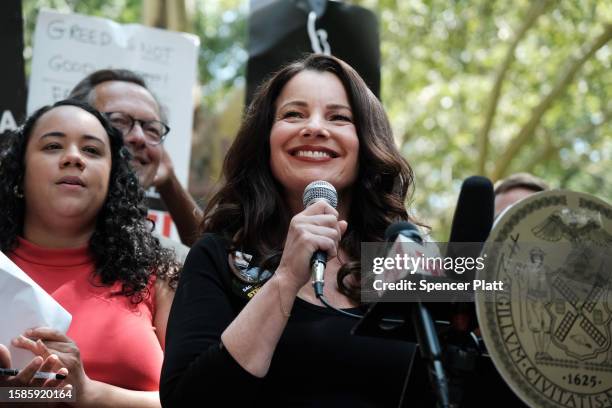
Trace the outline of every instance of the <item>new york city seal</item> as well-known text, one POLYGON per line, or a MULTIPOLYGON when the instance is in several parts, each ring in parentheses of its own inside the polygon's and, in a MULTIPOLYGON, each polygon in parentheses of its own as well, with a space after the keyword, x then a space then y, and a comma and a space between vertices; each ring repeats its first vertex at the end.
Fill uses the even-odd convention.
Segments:
POLYGON ((529 406, 538 407, 604 408, 612 405, 612 207, 600 199, 586 194, 558 190, 554 190, 529 196, 506 211, 496 223, 483 249, 486 259, 486 267, 478 274, 480 279, 503 281, 509 290, 501 292, 476 292, 476 304, 479 324, 486 347, 497 369, 516 394, 529 406))

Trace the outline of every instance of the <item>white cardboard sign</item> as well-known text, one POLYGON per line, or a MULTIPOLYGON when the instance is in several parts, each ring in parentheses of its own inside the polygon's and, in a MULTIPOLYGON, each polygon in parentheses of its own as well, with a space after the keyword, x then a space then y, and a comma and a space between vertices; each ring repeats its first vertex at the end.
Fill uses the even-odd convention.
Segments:
POLYGON ((38 15, 34 39, 34 46, 27 109, 29 114, 41 106, 66 98, 73 87, 88 74, 96 70, 106 68, 123 68, 132 70, 142 75, 150 88, 160 101, 167 115, 171 130, 164 144, 166 150, 172 159, 178 179, 185 187, 188 181, 193 115, 193 88, 196 82, 197 60, 200 38, 191 34, 174 32, 132 24, 123 25, 107 19, 76 14, 66 14, 43 9, 38 15))

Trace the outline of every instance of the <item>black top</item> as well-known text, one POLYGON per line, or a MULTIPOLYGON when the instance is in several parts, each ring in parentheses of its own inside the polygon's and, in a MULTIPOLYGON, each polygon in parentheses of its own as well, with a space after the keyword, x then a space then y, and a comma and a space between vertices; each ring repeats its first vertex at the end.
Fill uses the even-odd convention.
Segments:
MULTIPOLYGON (((160 394, 162 405, 166 407, 181 407, 200 402, 202 406, 212 402, 221 403, 225 406, 349 407, 397 407, 405 378, 415 349, 413 344, 399 341, 356 336, 349 334, 357 320, 297 298, 286 327, 278 343, 267 376, 260 379, 245 371, 220 344, 221 334, 248 301, 232 292, 232 279, 236 279, 229 268, 227 242, 217 235, 207 234, 192 247, 185 262, 170 314, 167 330, 165 356, 161 377, 160 394)), ((349 309, 355 313, 362 313, 361 308, 349 309)))

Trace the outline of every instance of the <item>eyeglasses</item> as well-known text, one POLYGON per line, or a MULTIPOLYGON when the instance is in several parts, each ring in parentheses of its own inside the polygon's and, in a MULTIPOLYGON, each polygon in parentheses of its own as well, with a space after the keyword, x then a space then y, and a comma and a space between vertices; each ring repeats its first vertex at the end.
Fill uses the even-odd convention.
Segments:
POLYGON ((128 135, 136 123, 138 123, 143 131, 146 142, 151 145, 158 145, 163 142, 166 136, 170 130, 169 126, 162 122, 157 120, 145 120, 137 119, 126 113, 120 112, 105 112, 112 125, 122 133, 124 137, 128 135))

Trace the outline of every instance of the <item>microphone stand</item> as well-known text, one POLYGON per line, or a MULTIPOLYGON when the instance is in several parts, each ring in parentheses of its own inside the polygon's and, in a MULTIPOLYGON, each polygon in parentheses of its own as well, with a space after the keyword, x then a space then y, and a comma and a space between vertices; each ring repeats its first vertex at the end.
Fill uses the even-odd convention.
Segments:
MULTIPOLYGON (((442 360, 442 351, 434 322, 426 306, 420 300, 407 307, 403 307, 396 303, 390 306, 378 306, 385 303, 380 302, 373 305, 353 331, 354 334, 359 334, 358 326, 362 325, 366 328, 365 332, 371 334, 373 326, 366 323, 368 319, 373 320, 376 328, 373 335, 380 336, 380 330, 388 319, 382 314, 381 310, 386 309, 401 314, 404 319, 403 324, 393 328, 394 334, 406 341, 413 341, 415 333, 422 358, 428 363, 428 376, 437 398, 437 406, 441 408, 451 408, 448 382, 442 360), (406 327, 402 330, 399 326, 407 326, 408 320, 412 320, 413 332, 406 327), (377 306, 380 309, 378 313, 375 312, 377 306)), ((388 243, 402 242, 423 245, 423 240, 416 226, 408 222, 398 222, 388 227, 385 233, 385 238, 388 243)))
MULTIPOLYGON (((449 384, 442 360, 443 352, 439 341, 435 322, 432 318, 430 312, 421 301, 408 304, 401 303, 379 302, 372 305, 363 317, 353 329, 351 334, 393 339, 411 342, 417 342, 422 360, 427 362, 427 371, 429 379, 437 399, 437 407, 448 408, 452 407, 449 389, 449 384)), ((400 401, 400 407, 404 401, 407 389, 405 385, 400 401)), ((406 377, 406 386, 411 375, 412 365, 406 377)))
POLYGON ((447 408, 451 407, 450 400, 448 383, 442 361, 442 350, 439 341, 435 325, 428 310, 421 302, 417 302, 412 308, 412 321, 415 328, 418 343, 421 355, 428 363, 428 375, 436 394, 439 408, 447 408))

